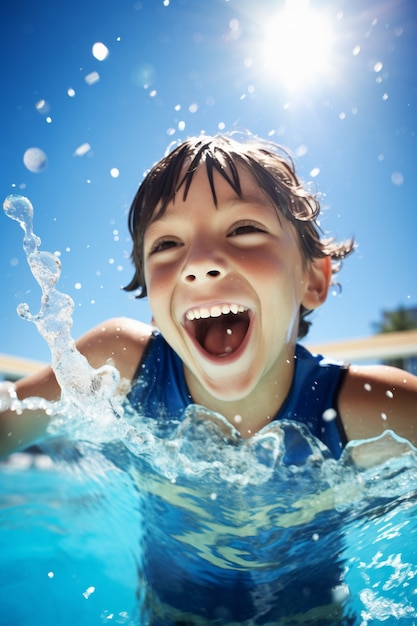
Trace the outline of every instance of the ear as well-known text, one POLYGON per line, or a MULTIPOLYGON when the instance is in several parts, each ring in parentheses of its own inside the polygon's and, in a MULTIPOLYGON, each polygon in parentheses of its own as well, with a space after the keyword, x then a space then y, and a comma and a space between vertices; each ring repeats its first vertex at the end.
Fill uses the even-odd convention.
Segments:
POLYGON ((326 300, 332 273, 331 262, 331 257, 327 256, 326 257, 314 259, 310 264, 306 272, 305 287, 305 292, 301 304, 306 308, 310 310, 316 309, 326 300))

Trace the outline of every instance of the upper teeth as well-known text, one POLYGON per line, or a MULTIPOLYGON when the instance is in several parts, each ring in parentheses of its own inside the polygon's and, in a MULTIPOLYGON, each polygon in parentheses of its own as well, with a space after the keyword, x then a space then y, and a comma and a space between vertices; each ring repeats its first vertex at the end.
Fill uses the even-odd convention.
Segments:
POLYGON ((194 308, 188 311, 185 316, 187 320, 191 321, 196 319, 214 317, 219 317, 223 314, 233 313, 235 314, 243 312, 247 310, 243 305, 237 304, 224 304, 220 305, 215 305, 211 307, 194 308))

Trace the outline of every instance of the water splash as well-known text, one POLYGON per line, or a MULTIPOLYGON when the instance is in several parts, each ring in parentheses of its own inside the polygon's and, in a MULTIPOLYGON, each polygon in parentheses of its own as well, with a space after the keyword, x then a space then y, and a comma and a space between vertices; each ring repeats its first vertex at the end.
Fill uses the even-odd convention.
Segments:
POLYGON ((4 202, 3 207, 6 215, 19 223, 24 232, 23 247, 32 273, 42 290, 41 305, 39 312, 33 316, 27 303, 21 303, 16 310, 20 317, 35 324, 40 334, 47 342, 51 352, 52 366, 62 391, 62 405, 68 404, 78 408, 84 416, 101 416, 110 414, 114 411, 110 402, 119 381, 119 374, 116 369, 110 366, 104 366, 98 369, 92 368, 85 357, 76 349, 75 343, 71 336, 72 318, 74 303, 70 296, 57 290, 56 285, 61 275, 61 262, 55 254, 38 250, 42 240, 33 232, 33 207, 28 198, 18 195, 9 195, 4 202))

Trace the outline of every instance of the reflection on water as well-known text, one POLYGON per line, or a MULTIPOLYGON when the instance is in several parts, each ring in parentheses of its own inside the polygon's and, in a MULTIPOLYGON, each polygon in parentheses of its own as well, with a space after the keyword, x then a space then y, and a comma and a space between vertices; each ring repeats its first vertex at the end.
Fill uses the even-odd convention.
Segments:
POLYGON ((2 625, 62 625, 92 626, 109 623, 134 625, 207 624, 227 625, 338 624, 417 623, 417 449, 389 432, 374 441, 349 444, 339 461, 332 459, 324 445, 310 435, 301 424, 284 421, 272 424, 247 441, 222 417, 195 405, 188 408, 181 423, 147 418, 113 402, 112 396, 118 378, 112 367, 94 371, 76 350, 70 334, 72 301, 55 289, 61 268, 52 254, 38 252, 39 241, 32 229, 33 210, 28 199, 13 195, 5 201, 6 214, 19 222, 25 232, 24 245, 30 267, 43 290, 41 312, 33 317, 25 304, 18 308, 23 318, 33 321, 51 347, 52 361, 63 391, 63 402, 50 408, 54 416, 41 452, 16 454, 0 466, 0 619, 2 625))

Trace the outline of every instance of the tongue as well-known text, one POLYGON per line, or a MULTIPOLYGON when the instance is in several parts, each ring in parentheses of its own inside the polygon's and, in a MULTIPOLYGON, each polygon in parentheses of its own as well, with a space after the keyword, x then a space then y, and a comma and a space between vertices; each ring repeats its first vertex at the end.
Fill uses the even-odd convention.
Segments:
POLYGON ((247 328, 247 320, 237 318, 233 321, 229 318, 225 318, 221 317, 212 321, 208 327, 202 344, 206 351, 213 355, 222 356, 226 356, 239 348, 246 334, 247 328))

